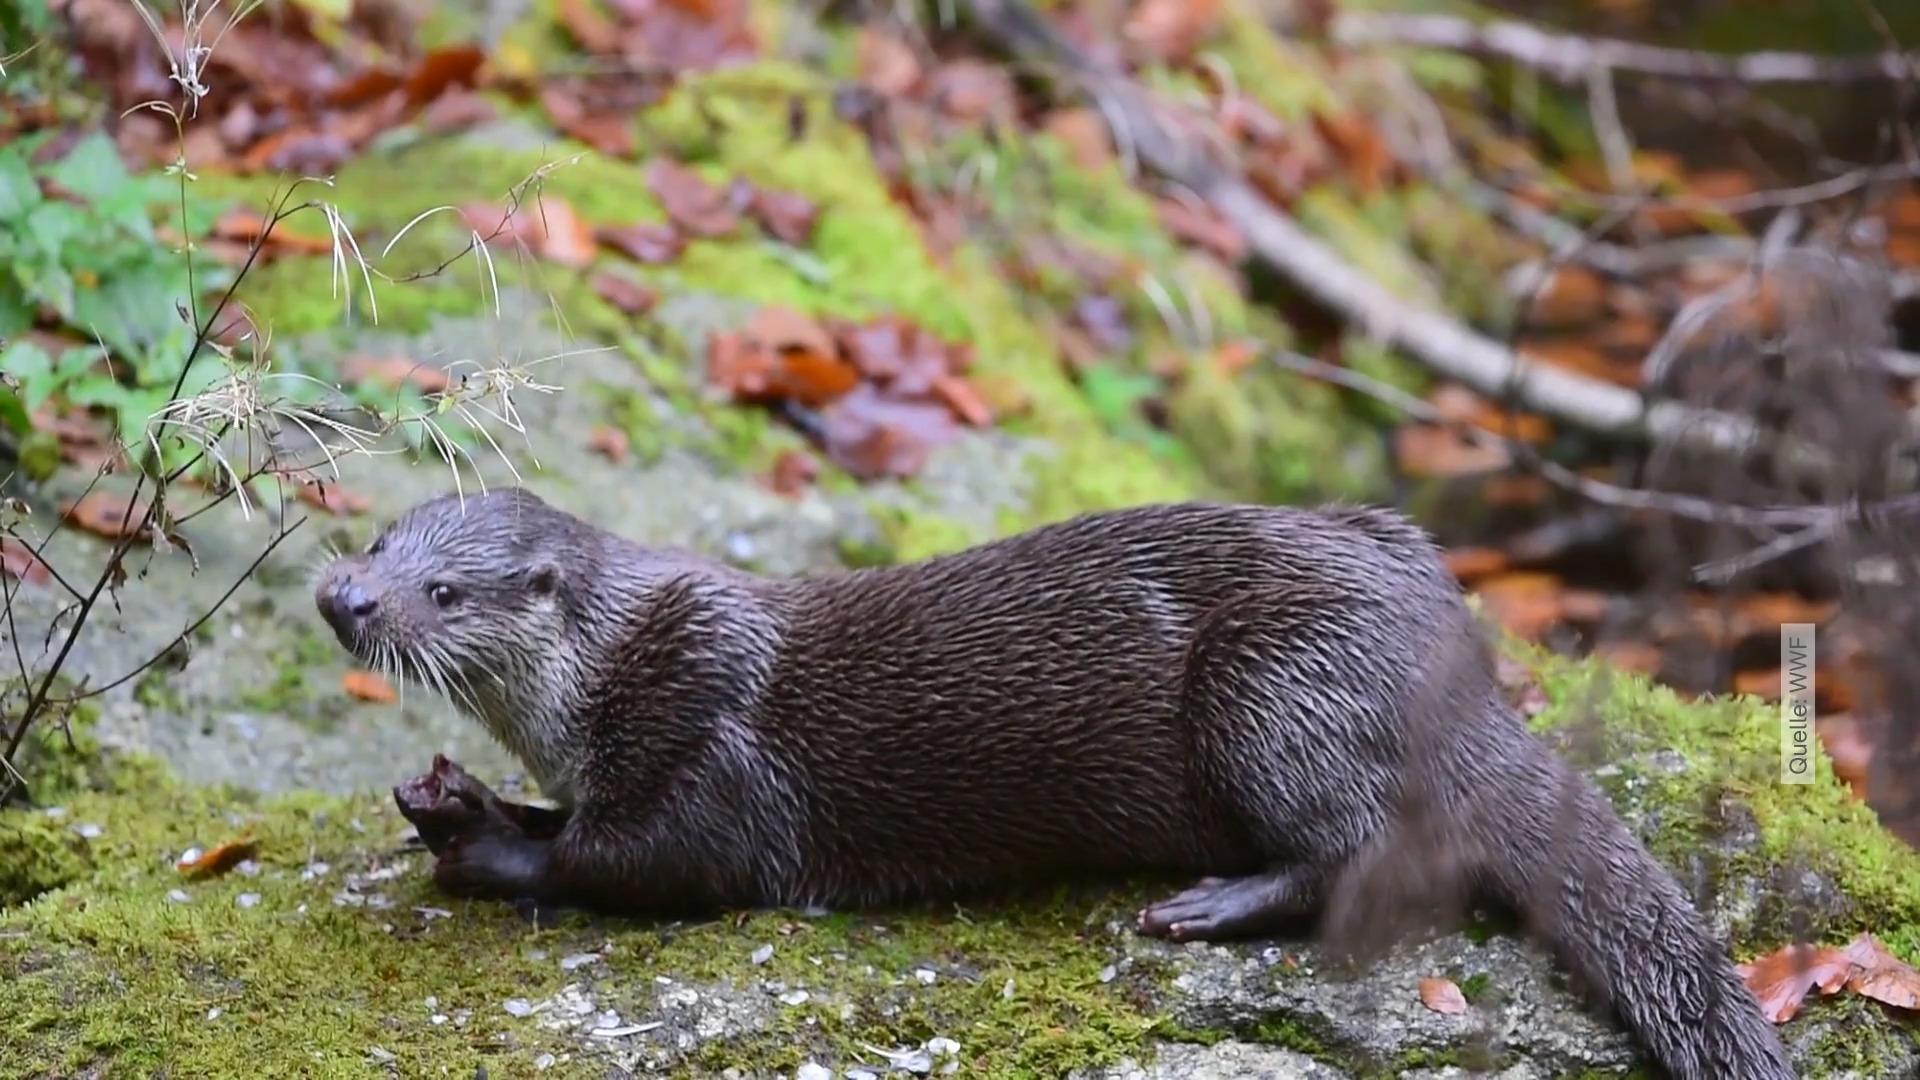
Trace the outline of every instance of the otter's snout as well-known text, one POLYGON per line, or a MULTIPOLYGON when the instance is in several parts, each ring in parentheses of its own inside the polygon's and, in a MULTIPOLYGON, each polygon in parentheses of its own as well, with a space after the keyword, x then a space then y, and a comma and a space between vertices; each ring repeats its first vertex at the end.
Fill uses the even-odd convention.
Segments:
POLYGON ((329 575, 316 590, 316 603, 322 616, 333 629, 341 642, 351 648, 359 638, 364 624, 378 611, 378 599, 363 580, 357 580, 350 570, 329 575))

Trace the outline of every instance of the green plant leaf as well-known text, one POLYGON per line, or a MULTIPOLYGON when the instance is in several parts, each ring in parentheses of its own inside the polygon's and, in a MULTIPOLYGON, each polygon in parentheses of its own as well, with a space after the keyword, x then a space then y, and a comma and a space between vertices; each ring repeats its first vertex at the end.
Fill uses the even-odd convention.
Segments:
POLYGON ((0 150, 0 224, 14 222, 24 218, 27 212, 43 200, 29 168, 24 150, 16 147, 0 150))
POLYGON ((25 436, 31 432, 32 424, 28 410, 21 395, 5 387, 0 387, 0 427, 4 427, 18 435, 25 436))
POLYGON ((109 199, 118 191, 127 187, 130 177, 111 139, 103 133, 95 132, 79 141, 74 147, 48 174, 55 183, 93 204, 109 199))

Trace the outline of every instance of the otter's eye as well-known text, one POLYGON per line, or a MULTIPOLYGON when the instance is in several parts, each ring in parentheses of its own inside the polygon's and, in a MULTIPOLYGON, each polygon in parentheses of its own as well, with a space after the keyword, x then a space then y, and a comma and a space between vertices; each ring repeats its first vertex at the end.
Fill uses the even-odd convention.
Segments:
POLYGON ((451 606, 458 598, 458 593, 452 586, 442 583, 438 583, 429 586, 428 592, 431 599, 438 607, 445 608, 451 606))

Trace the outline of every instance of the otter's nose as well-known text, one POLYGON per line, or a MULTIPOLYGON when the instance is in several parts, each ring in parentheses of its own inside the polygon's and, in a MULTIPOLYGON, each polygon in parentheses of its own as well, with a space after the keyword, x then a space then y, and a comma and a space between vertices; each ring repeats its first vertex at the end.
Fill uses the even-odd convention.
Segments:
POLYGON ((347 576, 337 581, 329 588, 322 590, 319 598, 322 615, 338 634, 344 637, 350 636, 357 630, 360 623, 376 611, 378 605, 374 595, 361 584, 347 576))

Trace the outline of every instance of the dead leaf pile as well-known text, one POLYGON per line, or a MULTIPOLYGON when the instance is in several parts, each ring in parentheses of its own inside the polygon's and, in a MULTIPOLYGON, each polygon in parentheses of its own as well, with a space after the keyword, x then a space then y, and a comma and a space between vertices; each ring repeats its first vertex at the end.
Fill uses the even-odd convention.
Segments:
MULTIPOLYGON (((381 133, 416 120, 437 131, 470 123, 491 112, 474 93, 482 84, 483 52, 473 44, 454 44, 423 51, 412 45, 413 27, 381 22, 372 5, 359 5, 340 23, 305 5, 285 5, 270 18, 248 18, 229 29, 198 75, 207 90, 187 131, 186 157, 192 168, 329 174, 381 133)), ((117 112, 158 99, 187 114, 183 88, 169 79, 168 61, 133 6, 112 0, 67 0, 58 5, 73 33, 76 50, 91 80, 107 90, 117 112)), ((175 131, 164 117, 143 109, 122 116, 115 137, 128 160, 161 167, 179 156, 175 131)), ((157 5, 170 51, 177 55, 187 38, 175 9, 157 5)), ((221 25, 223 12, 210 20, 207 37, 221 25)))
POLYGON ((861 479, 910 476, 919 470, 931 449, 958 436, 959 425, 984 426, 993 423, 993 413, 965 374, 971 358, 968 347, 946 343, 908 321, 890 315, 863 323, 817 319, 789 309, 772 307, 760 310, 741 330, 713 334, 708 349, 708 381, 737 400, 799 409, 818 422, 802 425, 834 462, 861 479))

